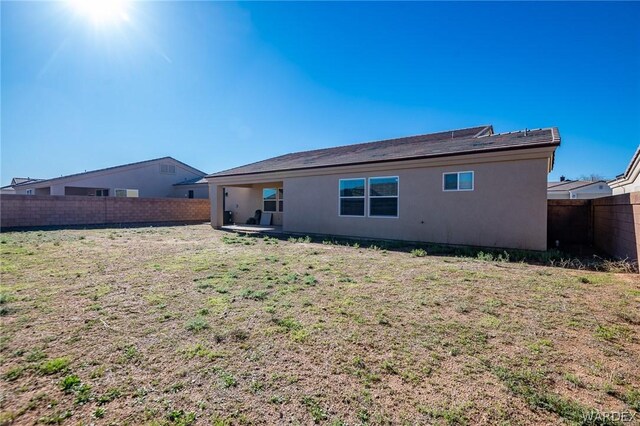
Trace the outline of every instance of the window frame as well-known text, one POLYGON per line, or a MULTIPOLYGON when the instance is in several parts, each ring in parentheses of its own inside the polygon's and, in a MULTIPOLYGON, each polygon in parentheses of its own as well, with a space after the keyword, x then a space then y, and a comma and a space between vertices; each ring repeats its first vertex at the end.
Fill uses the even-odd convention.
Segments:
POLYGON ((338 212, 338 216, 340 217, 367 218, 367 189, 368 191, 367 182, 367 178, 363 177, 358 177, 356 178, 346 178, 338 179, 338 206, 337 204, 338 212), (346 199, 363 199, 364 203, 362 215, 345 215, 341 214, 341 202, 343 198, 346 199), (363 196, 341 196, 341 181, 363 181, 364 191, 363 196))
POLYGON ((399 209, 400 187, 400 181, 399 176, 376 176, 372 177, 369 177, 367 181, 367 190, 366 192, 368 201, 367 206, 367 217, 376 218, 391 219, 395 219, 399 218, 399 209), (397 194, 394 196, 373 196, 370 194, 371 182, 372 179, 388 179, 393 178, 397 179, 397 194), (371 215, 371 198, 396 198, 397 202, 396 207, 396 216, 380 215, 371 215))
POLYGON ((280 205, 279 203, 281 200, 284 201, 284 190, 283 193, 283 198, 281 199, 279 194, 281 189, 283 190, 283 187, 262 187, 262 211, 268 213, 283 213, 284 209, 280 210, 280 205), (275 190, 275 195, 276 195, 275 199, 270 199, 268 200, 264 198, 264 190, 268 189, 275 190), (267 211, 264 206, 265 201, 271 201, 275 202, 275 210, 271 210, 267 211))
POLYGON ((119 188, 115 188, 113 191, 113 196, 119 198, 139 198, 139 190, 137 189, 119 188), (117 195, 119 190, 120 191, 125 191, 125 195, 121 196, 117 195), (135 196, 130 196, 128 191, 135 192, 135 196))
POLYGON ((472 170, 465 170, 467 171, 451 172, 443 172, 442 177, 442 188, 443 192, 467 192, 475 190, 475 172, 472 170), (471 173, 471 189, 460 189, 460 175, 465 173, 471 173), (445 184, 445 175, 457 175, 456 189, 446 189, 445 184))
POLYGON ((175 175, 177 171, 175 164, 165 163, 161 163, 160 166, 160 173, 162 174, 175 175), (164 168, 165 170, 162 169, 164 168))
POLYGON ((34 195, 35 193, 34 189, 26 189, 25 195, 34 195))

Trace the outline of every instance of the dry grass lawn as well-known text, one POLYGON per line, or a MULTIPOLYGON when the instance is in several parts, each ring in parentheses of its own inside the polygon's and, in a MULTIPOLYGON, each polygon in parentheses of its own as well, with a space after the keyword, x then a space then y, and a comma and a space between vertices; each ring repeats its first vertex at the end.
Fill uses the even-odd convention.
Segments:
POLYGON ((20 232, 0 234, 2 252, 0 310, 2 322, 0 424, 308 424, 599 424, 603 419, 584 417, 594 410, 640 412, 640 281, 637 275, 591 272, 459 257, 434 256, 376 248, 246 237, 212 230, 208 225, 177 227, 20 232))

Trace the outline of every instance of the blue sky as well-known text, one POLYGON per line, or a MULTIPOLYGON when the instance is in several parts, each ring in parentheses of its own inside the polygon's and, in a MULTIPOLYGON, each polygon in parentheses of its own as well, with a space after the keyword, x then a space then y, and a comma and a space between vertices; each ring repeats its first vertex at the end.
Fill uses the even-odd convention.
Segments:
POLYGON ((123 6, 129 19, 97 24, 66 2, 2 2, 1 182, 6 185, 13 176, 50 177, 169 155, 209 173, 288 152, 493 123, 497 132, 558 125, 563 139, 551 178, 596 173, 610 178, 623 171, 640 141, 640 3, 263 3, 133 2, 123 6))

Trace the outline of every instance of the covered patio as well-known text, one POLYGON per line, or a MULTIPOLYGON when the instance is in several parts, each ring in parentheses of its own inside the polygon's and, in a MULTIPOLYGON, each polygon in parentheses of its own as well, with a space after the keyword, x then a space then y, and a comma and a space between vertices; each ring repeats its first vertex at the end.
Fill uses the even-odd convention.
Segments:
POLYGON ((237 178, 232 181, 226 179, 219 184, 212 184, 210 180, 211 220, 212 226, 225 230, 237 232, 268 233, 282 233, 284 204, 284 198, 283 181, 245 182, 237 178), (261 214, 255 215, 259 209, 261 214))

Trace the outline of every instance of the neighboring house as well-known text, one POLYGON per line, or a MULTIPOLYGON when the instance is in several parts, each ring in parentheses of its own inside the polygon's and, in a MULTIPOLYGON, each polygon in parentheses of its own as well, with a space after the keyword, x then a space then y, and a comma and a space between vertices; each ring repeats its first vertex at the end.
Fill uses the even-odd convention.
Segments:
POLYGON ((614 179, 608 182, 613 191, 613 195, 622 194, 632 192, 640 192, 640 146, 639 146, 632 158, 625 172, 614 179))
POLYGON ((11 185, 2 188, 2 194, 12 193, 19 195, 68 195, 91 196, 139 197, 148 198, 154 197, 189 198, 208 198, 208 192, 207 182, 203 179, 205 173, 171 157, 161 158, 112 167, 49 179, 30 179, 14 178, 11 185))
POLYGON ((32 178, 26 177, 28 178, 13 177, 15 178, 12 178, 11 184, 3 187, 0 187, 0 194, 16 194, 15 189, 14 191, 14 186, 25 183, 30 182, 36 182, 42 179, 38 179, 32 178))
POLYGON ((467 245, 545 250, 547 219, 547 177, 553 166, 555 149, 561 144, 557 128, 540 129, 494 134, 492 125, 465 129, 288 154, 209 175, 212 227, 222 227, 225 209, 233 212, 234 222, 244 224, 257 208, 273 214, 273 225, 281 225, 284 232, 401 240, 467 245))
POLYGON ((592 199, 604 197, 612 195, 612 190, 604 180, 595 181, 573 180, 561 180, 562 181, 550 182, 547 183, 547 199, 592 199))

